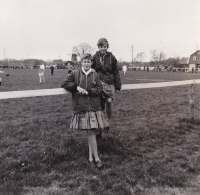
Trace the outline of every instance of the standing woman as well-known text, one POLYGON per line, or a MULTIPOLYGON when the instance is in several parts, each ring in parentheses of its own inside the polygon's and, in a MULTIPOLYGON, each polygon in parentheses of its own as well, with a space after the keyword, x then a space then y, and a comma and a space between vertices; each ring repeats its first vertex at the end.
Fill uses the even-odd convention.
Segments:
POLYGON ((117 64, 117 61, 115 57, 112 53, 107 51, 109 47, 108 40, 104 38, 100 38, 102 39, 99 39, 97 45, 99 49, 93 57, 92 65, 91 67, 96 70, 97 73, 99 73, 101 81, 102 81, 103 88, 103 92, 101 96, 101 106, 103 111, 106 108, 107 115, 109 120, 111 119, 112 115, 112 105, 113 97, 115 92, 119 92, 121 88, 121 81, 119 71, 117 64))
POLYGON ((45 84, 44 74, 45 66, 44 65, 40 65, 39 70, 39 83, 43 82, 41 81, 43 80, 45 84))
POLYGON ((103 89, 98 73, 95 72, 95 70, 91 69, 92 61, 92 56, 89 54, 84 54, 81 59, 81 63, 82 67, 81 70, 76 70, 71 72, 66 79, 62 83, 61 87, 73 93, 72 94, 72 100, 73 110, 74 114, 71 120, 70 128, 78 130, 86 130, 89 148, 89 162, 93 165, 93 155, 97 168, 101 168, 103 165, 98 155, 96 135, 100 129, 106 129, 109 125, 107 121, 104 116, 103 112, 101 111, 100 100, 100 95, 103 89))

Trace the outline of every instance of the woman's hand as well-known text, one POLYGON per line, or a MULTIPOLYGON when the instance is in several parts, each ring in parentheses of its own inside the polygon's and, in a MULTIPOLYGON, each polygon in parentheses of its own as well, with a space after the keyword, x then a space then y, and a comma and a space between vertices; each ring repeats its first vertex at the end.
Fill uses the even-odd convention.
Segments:
POLYGON ((86 94, 84 95, 88 95, 88 92, 84 89, 78 86, 77 89, 80 94, 82 95, 86 94))

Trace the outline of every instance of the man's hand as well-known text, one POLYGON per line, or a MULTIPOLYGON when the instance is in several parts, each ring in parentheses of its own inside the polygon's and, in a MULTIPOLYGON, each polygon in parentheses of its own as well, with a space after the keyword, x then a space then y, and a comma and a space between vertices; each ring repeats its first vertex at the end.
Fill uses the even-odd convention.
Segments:
POLYGON ((84 89, 78 86, 77 89, 80 94, 82 95, 86 94, 84 95, 88 95, 88 92, 84 89))

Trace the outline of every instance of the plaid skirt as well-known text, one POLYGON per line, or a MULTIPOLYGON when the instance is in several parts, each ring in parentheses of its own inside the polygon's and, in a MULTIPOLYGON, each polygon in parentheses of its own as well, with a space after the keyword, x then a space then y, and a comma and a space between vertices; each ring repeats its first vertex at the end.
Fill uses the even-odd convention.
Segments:
POLYGON ((81 130, 98 129, 105 129, 109 127, 109 124, 104 115, 102 111, 98 111, 94 112, 89 112, 81 114, 74 114, 71 120, 70 127, 72 129, 81 130))
POLYGON ((113 97, 115 93, 115 87, 112 85, 110 85, 106 83, 105 84, 102 80, 101 83, 102 81, 103 90, 104 94, 109 97, 112 98, 113 98, 113 97))

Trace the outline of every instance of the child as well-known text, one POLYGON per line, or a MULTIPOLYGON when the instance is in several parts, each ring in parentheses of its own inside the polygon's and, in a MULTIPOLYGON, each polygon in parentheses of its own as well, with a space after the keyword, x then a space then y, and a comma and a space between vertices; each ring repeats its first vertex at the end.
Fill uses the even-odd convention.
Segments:
POLYGON ((39 83, 41 83, 43 79, 44 83, 45 83, 44 75, 44 71, 45 67, 44 65, 40 65, 39 70, 39 83))
POLYGON ((93 57, 93 63, 91 67, 96 70, 97 73, 99 73, 101 81, 102 81, 103 88, 103 92, 101 96, 100 95, 101 100, 101 104, 102 112, 105 108, 105 103, 106 105, 106 110, 108 117, 109 121, 111 119, 112 113, 112 103, 114 92, 118 92, 121 88, 121 81, 119 71, 117 64, 117 61, 115 57, 111 52, 106 52, 109 47, 108 41, 104 38, 100 38, 97 44, 97 45, 99 49, 93 57))
POLYGON ((101 168, 103 166, 101 161, 98 155, 96 137, 96 132, 100 129, 108 128, 109 125, 104 116, 103 112, 101 111, 100 100, 100 95, 102 92, 102 85, 98 73, 91 69, 92 61, 92 56, 89 54, 85 54, 82 56, 81 63, 82 67, 81 70, 76 70, 71 72, 66 79, 62 83, 61 87, 67 90, 72 92, 72 102, 74 114, 71 121, 70 128, 80 130, 86 130, 87 134, 89 149, 89 161, 92 165, 93 161, 93 154, 94 156, 97 168, 101 168))

